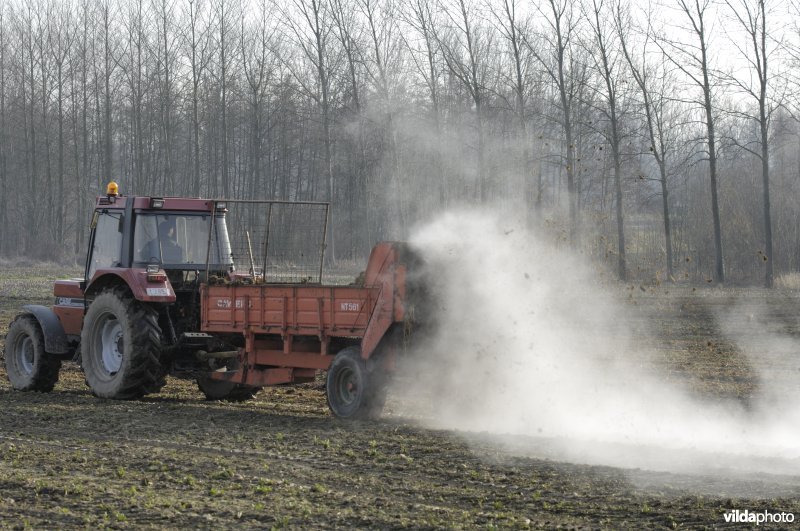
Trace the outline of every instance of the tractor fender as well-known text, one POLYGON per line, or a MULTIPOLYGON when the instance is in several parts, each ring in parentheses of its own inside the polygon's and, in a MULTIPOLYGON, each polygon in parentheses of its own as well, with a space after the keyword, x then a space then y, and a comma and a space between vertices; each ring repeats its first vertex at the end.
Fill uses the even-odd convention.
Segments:
POLYGON ((126 286, 130 291, 133 297, 139 301, 151 303, 173 303, 176 299, 175 293, 169 281, 153 283, 147 281, 146 268, 108 268, 106 269, 98 269, 86 287, 85 292, 89 298, 99 293, 104 289, 120 286, 126 286))
POLYGON ((70 350, 67 337, 60 321, 55 313, 51 308, 39 305, 25 305, 23 308, 24 312, 33 315, 37 320, 42 330, 45 343, 45 351, 50 354, 69 354, 70 350))

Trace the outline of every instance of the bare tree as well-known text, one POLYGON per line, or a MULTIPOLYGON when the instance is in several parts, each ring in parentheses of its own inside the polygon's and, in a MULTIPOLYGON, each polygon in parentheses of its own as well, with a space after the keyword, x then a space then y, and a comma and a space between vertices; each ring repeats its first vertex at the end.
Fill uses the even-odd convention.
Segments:
POLYGON ((201 81, 210 59, 210 32, 205 7, 201 0, 188 0, 188 31, 184 33, 184 41, 189 59, 191 88, 192 151, 191 162, 193 170, 190 191, 196 197, 200 196, 201 190, 200 159, 200 130, 199 107, 199 94, 201 81))
MULTIPOLYGON (((632 43, 630 37, 630 29, 632 25, 627 7, 618 1, 616 8, 615 21, 621 46, 631 74, 638 88, 641 99, 641 110, 644 115, 649 152, 653 157, 658 167, 661 193, 666 259, 667 278, 674 282, 674 263, 670 209, 670 192, 668 182, 669 171, 668 164, 678 133, 678 124, 672 119, 676 102, 667 95, 675 89, 674 82, 670 69, 666 68, 667 59, 662 55, 652 55, 651 45, 653 36, 649 27, 645 29, 639 42, 632 43), (638 55, 634 55, 634 50, 639 51, 638 55)), ((648 12, 648 24, 652 21, 648 12)))
POLYGON ((430 98, 435 129, 437 136, 440 132, 441 124, 440 120, 439 83, 439 73, 437 67, 438 62, 437 58, 440 52, 436 39, 436 32, 435 28, 436 22, 434 12, 430 0, 409 0, 407 8, 409 12, 402 15, 405 22, 418 32, 423 44, 424 63, 420 63, 417 59, 414 48, 409 38, 404 38, 407 47, 411 52, 411 58, 415 65, 417 72, 422 76, 430 98))
MULTIPOLYGON (((261 0, 256 9, 257 16, 255 22, 247 24, 244 10, 241 15, 241 30, 240 35, 243 72, 249 90, 251 121, 250 155, 251 165, 249 197, 259 197, 264 191, 264 177, 262 169, 262 149, 264 128, 262 118, 267 91, 275 69, 272 38, 274 29, 270 24, 268 16, 269 12, 266 0, 261 0)), ((274 188, 268 191, 268 197, 276 197, 274 188)))
POLYGON ((36 21, 36 31, 34 40, 39 69, 39 84, 41 89, 40 112, 42 131, 41 137, 44 141, 43 165, 44 173, 44 186, 41 190, 39 198, 40 202, 47 205, 46 211, 41 215, 44 221, 45 233, 46 237, 39 239, 45 241, 47 245, 52 245, 55 241, 55 224, 54 217, 56 197, 53 193, 53 175, 51 155, 51 148, 50 107, 53 88, 52 84, 51 59, 49 52, 50 46, 50 35, 48 29, 48 22, 52 14, 52 5, 40 1, 34 14, 36 21))
POLYGON ((742 117, 757 122, 759 130, 758 146, 739 145, 744 149, 759 159, 761 163, 764 236, 765 286, 771 288, 774 284, 774 265, 772 222, 770 194, 770 158, 769 139, 771 119, 775 111, 781 104, 782 95, 774 85, 779 82, 779 74, 773 73, 774 60, 782 47, 780 29, 773 26, 768 28, 767 18, 774 14, 775 3, 764 0, 726 0, 726 4, 740 28, 747 35, 747 45, 742 44, 735 38, 731 39, 732 44, 746 62, 751 75, 746 78, 742 76, 731 76, 730 80, 739 91, 751 98, 758 108, 757 113, 744 112, 742 117))
POLYGON ((127 82, 128 94, 130 98, 131 144, 131 191, 138 192, 148 189, 150 177, 145 170, 144 153, 143 105, 147 82, 144 78, 145 49, 148 45, 146 34, 146 18, 144 0, 134 0, 128 7, 127 15, 123 22, 126 30, 127 46, 126 61, 120 61, 123 73, 127 82))
POLYGON ((592 32, 592 55, 595 65, 595 69, 600 75, 603 85, 605 104, 601 111, 606 117, 609 129, 604 135, 607 139, 612 150, 614 177, 616 223, 617 229, 617 274, 619 279, 625 281, 627 276, 626 263, 622 187, 622 168, 620 112, 619 102, 620 96, 620 76, 625 74, 621 69, 617 36, 614 30, 612 19, 607 16, 609 9, 602 0, 592 0, 585 4, 589 26, 592 32))
POLYGON ((7 252, 9 237, 7 233, 8 221, 9 193, 7 187, 7 159, 6 148, 8 141, 6 111, 6 86, 7 48, 8 42, 7 33, 6 5, 4 1, 0 3, 0 256, 7 252))
POLYGON ((363 61, 362 57, 361 30, 357 20, 354 2, 346 0, 331 0, 331 15, 336 27, 336 35, 344 52, 347 61, 348 73, 353 110, 356 115, 360 114, 361 108, 359 70, 363 61))
POLYGON ((478 196, 481 202, 486 202, 490 196, 486 165, 486 146, 484 118, 487 97, 486 90, 487 78, 489 74, 489 63, 493 48, 493 36, 487 27, 480 25, 476 6, 468 0, 456 0, 451 4, 444 4, 442 8, 450 23, 451 31, 437 32, 436 37, 448 70, 462 85, 467 91, 474 105, 475 127, 477 142, 477 180, 478 196))
POLYGON ((398 76, 392 72, 399 72, 399 55, 401 50, 399 45, 398 30, 395 20, 396 16, 396 11, 392 0, 356 0, 362 15, 366 20, 366 29, 371 49, 365 61, 366 71, 373 85, 383 101, 384 105, 388 105, 391 97, 390 93, 398 76))
POLYGON ((232 197, 229 161, 229 132, 228 115, 229 81, 231 65, 234 60, 233 54, 236 53, 236 49, 231 47, 229 43, 236 40, 230 35, 234 29, 232 23, 235 15, 231 13, 232 5, 230 0, 215 0, 214 8, 217 26, 216 41, 216 50, 218 54, 218 79, 219 85, 221 122, 220 141, 222 156, 221 167, 222 193, 223 197, 232 197))
POLYGON ((160 120, 163 148, 163 164, 161 185, 154 183, 154 188, 170 189, 174 186, 173 182, 173 170, 174 132, 173 128, 174 110, 175 73, 177 60, 176 51, 177 32, 174 26, 174 0, 152 0, 152 6, 157 15, 157 68, 160 120))
POLYGON ((701 97, 699 101, 693 101, 703 110, 705 121, 707 154, 709 166, 715 253, 715 279, 719 282, 725 282, 725 272, 723 259, 722 230, 720 218, 717 166, 718 159, 713 98, 713 81, 709 53, 709 29, 706 21, 712 5, 712 0, 677 0, 677 9, 685 22, 679 29, 690 34, 691 42, 676 40, 673 36, 661 35, 657 41, 671 62, 699 89, 701 97))
POLYGON ((403 170, 399 149, 398 133, 395 122, 396 109, 392 94, 402 71, 401 52, 399 33, 395 15, 396 11, 393 0, 356 0, 360 11, 366 22, 366 33, 370 44, 365 55, 365 71, 377 95, 375 108, 380 110, 383 118, 381 126, 386 165, 382 169, 387 170, 387 179, 383 179, 392 191, 391 196, 395 199, 387 204, 388 209, 401 234, 406 233, 412 206, 415 202, 413 198, 403 192, 409 185, 408 178, 403 170))
MULTIPOLYGON (((57 200, 55 206, 55 215, 57 220, 62 220, 64 216, 64 202, 59 199, 64 197, 65 187, 65 166, 64 155, 65 149, 64 126, 65 119, 64 108, 65 69, 75 36, 73 25, 71 2, 66 1, 53 6, 54 11, 48 20, 49 44, 49 50, 56 68, 56 89, 58 136, 57 189, 57 200)), ((64 241, 64 222, 56 222, 56 228, 55 241, 61 246, 64 241)))
MULTIPOLYGON (((284 24, 294 38, 304 58, 312 67, 315 74, 314 85, 310 86, 301 69, 295 66, 292 70, 295 80, 318 105, 322 124, 322 138, 326 179, 326 199, 336 205, 334 194, 333 143, 331 133, 332 114, 331 109, 331 61, 329 57, 330 37, 333 30, 333 18, 326 0, 291 0, 288 5, 275 4, 284 24)), ((334 223, 333 214, 327 235, 328 259, 336 261, 334 223)))
POLYGON ((578 235, 576 181, 576 156, 573 113, 576 98, 581 89, 582 77, 579 73, 580 66, 576 64, 573 48, 578 25, 577 16, 572 10, 572 0, 546 0, 545 5, 536 7, 544 22, 545 28, 538 36, 539 44, 526 38, 526 44, 555 87, 560 105, 560 123, 563 130, 565 149, 564 165, 566 170, 569 211, 569 232, 572 245, 577 245, 578 235))
POLYGON ((431 117, 435 141, 432 165, 437 175, 439 175, 437 190, 438 201, 440 205, 447 205, 449 196, 453 191, 449 189, 447 176, 442 161, 443 152, 442 143, 442 123, 440 107, 440 50, 436 36, 436 26, 437 22, 431 0, 408 0, 406 10, 401 13, 404 22, 412 28, 417 33, 420 40, 421 50, 417 52, 415 38, 401 34, 416 71, 421 77, 430 101, 430 110, 427 114, 431 117), (421 54, 425 59, 420 59, 421 54))
MULTIPOLYGON (((91 100, 90 87, 90 75, 94 61, 91 55, 94 45, 94 36, 92 32, 94 13, 89 0, 82 0, 78 13, 78 20, 82 21, 80 28, 80 35, 74 48, 75 52, 72 58, 73 80, 77 75, 76 69, 80 71, 80 91, 75 90, 73 94, 73 104, 77 113, 80 107, 80 126, 78 126, 78 117, 75 118, 75 129, 80 128, 80 133, 76 134, 75 145, 76 160, 78 149, 80 149, 80 162, 76 164, 76 176, 78 195, 77 201, 79 214, 88 211, 90 183, 95 182, 93 161, 90 151, 91 134, 90 129, 91 100)), ((75 245, 76 254, 83 250, 85 241, 84 237, 85 231, 77 230, 75 245)))
POLYGON ((341 113, 343 118, 355 120, 356 127, 354 133, 345 137, 342 143, 342 152, 347 161, 340 186, 345 187, 350 193, 345 192, 339 204, 345 207, 348 226, 360 228, 350 233, 351 237, 348 252, 354 255, 359 239, 369 240, 371 232, 378 228, 382 220, 373 219, 369 211, 363 213, 363 218, 367 223, 359 223, 359 205, 373 200, 372 191, 378 178, 375 172, 370 169, 369 152, 371 137, 369 130, 369 118, 363 108, 365 87, 366 29, 359 9, 360 5, 354 0, 330 0, 331 14, 335 27, 335 33, 347 64, 347 72, 342 74, 342 106, 341 113))
MULTIPOLYGON (((21 58, 21 88, 23 95, 22 105, 26 120, 25 127, 26 167, 28 175, 27 190, 28 203, 33 198, 38 197, 39 185, 37 157, 37 143, 36 139, 37 129, 35 118, 36 96, 36 87, 34 73, 36 66, 36 58, 34 52, 34 14, 35 6, 28 0, 21 10, 19 23, 21 58)), ((31 232, 27 236, 23 249, 27 252, 31 253, 35 252, 33 235, 37 233, 40 226, 40 216, 35 215, 36 210, 31 203, 27 209, 27 223, 31 232)))
MULTIPOLYGON (((530 16, 520 14, 517 0, 502 0, 502 5, 498 9, 492 1, 487 2, 487 8, 492 14, 498 31, 508 46, 511 65, 511 73, 509 77, 509 84, 514 96, 514 106, 518 122, 520 151, 521 173, 526 200, 534 203, 536 212, 541 214, 542 189, 541 172, 538 172, 539 177, 535 187, 530 154, 530 144, 527 123, 528 115, 526 103, 531 84, 529 72, 531 64, 531 57, 530 50, 525 46, 524 38, 532 32, 530 16)), ((535 210, 528 208, 528 214, 535 210)))
POLYGON ((103 96, 104 140, 104 154, 103 173, 106 180, 114 177, 113 162, 113 139, 114 135, 112 115, 112 79, 118 64, 116 56, 118 47, 114 24, 114 6, 110 0, 101 0, 98 7, 100 20, 102 54, 103 96))

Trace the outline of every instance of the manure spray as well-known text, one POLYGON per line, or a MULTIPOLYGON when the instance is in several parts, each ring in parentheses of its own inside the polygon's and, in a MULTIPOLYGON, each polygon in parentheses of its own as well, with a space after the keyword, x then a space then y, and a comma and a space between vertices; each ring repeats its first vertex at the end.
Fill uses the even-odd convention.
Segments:
POLYGON ((431 427, 523 436, 533 455, 582 463, 688 472, 723 470, 800 474, 800 427, 796 397, 770 396, 768 402, 754 400, 747 408, 740 402, 698 398, 648 365, 629 325, 632 307, 627 307, 598 286, 597 277, 586 262, 567 249, 557 247, 512 222, 491 213, 472 210, 449 213, 415 231, 410 242, 425 262, 424 273, 434 301, 435 328, 417 347, 402 370, 409 373, 398 392, 401 398, 427 396, 433 407, 424 422, 431 427), (775 403, 787 406, 776 410, 775 403))

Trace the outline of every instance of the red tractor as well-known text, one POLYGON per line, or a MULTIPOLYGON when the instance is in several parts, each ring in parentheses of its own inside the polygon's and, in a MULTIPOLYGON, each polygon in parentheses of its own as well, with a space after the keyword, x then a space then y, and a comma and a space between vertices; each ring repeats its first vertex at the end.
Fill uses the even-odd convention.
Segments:
POLYGON ((322 284, 322 255, 328 218, 327 204, 307 202, 232 201, 163 197, 128 197, 119 195, 113 182, 106 196, 98 197, 93 215, 84 278, 54 282, 55 307, 29 305, 12 321, 5 343, 5 364, 9 380, 16 390, 49 392, 53 389, 63 360, 79 361, 92 392, 103 399, 135 399, 162 389, 168 375, 194 379, 208 399, 243 400, 253 397, 262 386, 314 381, 319 371, 327 371, 326 394, 332 413, 343 418, 375 417, 383 409, 388 375, 393 371, 397 353, 408 340, 410 326, 419 313, 408 301, 421 292, 406 274, 417 260, 404 244, 383 242, 374 248, 363 276, 355 285, 322 284), (316 219, 323 229, 313 234, 300 230, 316 219))

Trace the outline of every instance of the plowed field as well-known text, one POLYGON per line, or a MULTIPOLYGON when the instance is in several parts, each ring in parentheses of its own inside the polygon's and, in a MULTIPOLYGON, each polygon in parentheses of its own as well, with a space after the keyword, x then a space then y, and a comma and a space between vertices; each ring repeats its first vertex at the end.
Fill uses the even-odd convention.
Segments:
MULTIPOLYGON (((342 422, 329 416, 321 384, 265 389, 251 402, 236 404, 205 401, 193 382, 171 379, 161 394, 137 401, 113 402, 92 397, 77 366, 66 362, 55 390, 48 394, 13 392, 0 369, 0 527, 7 528, 332 528, 610 528, 696 528, 724 526, 723 512, 736 509, 800 512, 800 477, 789 474, 716 474, 670 473, 563 462, 548 439, 425 429, 420 419, 428 406, 392 391, 382 420, 371 422, 342 422)), ((697 394, 746 401, 759 384, 733 345, 724 341, 711 316, 714 311, 744 297, 763 301, 788 333, 797 334, 800 294, 782 292, 637 288, 620 291, 620 299, 641 308, 640 319, 651 326, 643 342, 656 348, 666 378, 685 380, 697 394)), ((6 268, 0 275, 0 337, 19 306, 25 303, 50 304, 50 279, 65 273, 41 267, 23 274, 23 268, 6 268)), ((781 362, 797 367, 790 357, 781 362)))

